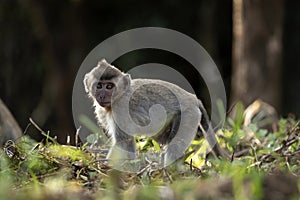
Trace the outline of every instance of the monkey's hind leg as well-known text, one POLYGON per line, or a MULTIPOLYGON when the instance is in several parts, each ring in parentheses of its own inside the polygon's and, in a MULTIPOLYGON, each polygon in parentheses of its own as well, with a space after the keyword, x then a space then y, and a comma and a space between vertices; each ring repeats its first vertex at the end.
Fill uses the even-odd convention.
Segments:
POLYGON ((183 157, 186 150, 189 146, 192 140, 194 139, 198 125, 198 122, 200 118, 200 113, 191 108, 187 108, 179 114, 175 115, 173 121, 172 125, 171 130, 168 136, 168 142, 164 149, 164 151, 162 157, 162 163, 163 167, 165 167, 170 164, 183 157))

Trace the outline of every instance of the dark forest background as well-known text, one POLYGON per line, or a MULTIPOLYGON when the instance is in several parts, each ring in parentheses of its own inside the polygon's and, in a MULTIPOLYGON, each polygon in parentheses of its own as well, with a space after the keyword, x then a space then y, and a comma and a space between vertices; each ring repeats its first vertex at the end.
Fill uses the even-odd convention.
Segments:
MULTIPOLYGON (((224 80, 228 99, 232 98, 232 89, 235 82, 232 75, 237 68, 233 66, 233 6, 235 1, 227 0, 192 0, 188 1, 170 0, 137 1, 129 0, 125 1, 117 0, 109 1, 85 0, 62 0, 58 1, 48 0, 43 1, 27 0, 0 0, 0 97, 10 110, 24 131, 31 117, 45 130, 50 130, 52 134, 61 136, 60 142, 65 142, 66 135, 73 135, 75 131, 72 115, 72 89, 76 74, 84 58, 94 47, 107 38, 120 32, 138 27, 157 26, 176 30, 190 36, 201 44, 209 53, 219 68, 224 80)), ((276 66, 280 77, 275 85, 279 95, 273 99, 276 103, 275 107, 282 117, 292 113, 299 117, 300 113, 300 58, 300 1, 295 0, 279 1, 265 0, 263 7, 278 5, 279 13, 274 11, 262 8, 262 12, 267 20, 276 23, 280 20, 282 33, 280 39, 282 43, 280 47, 281 51, 280 65, 276 66), (278 19, 278 15, 283 16, 278 19)), ((115 62, 125 69, 135 65, 151 62, 157 62, 172 66, 186 65, 185 61, 170 53, 156 50, 140 50, 123 56, 115 62)), ((206 86, 197 83, 191 73, 187 73, 197 91, 206 86)), ((250 18, 253 27, 260 24, 260 19, 250 18)), ((206 99, 207 92, 199 92, 199 97, 206 99)), ((37 138, 34 131, 29 129, 27 132, 37 138)), ((260 77, 265 77, 264 70, 260 70, 260 77)), ((251 4, 260 1, 246 0, 251 4)), ((262 30, 268 30, 268 26, 262 26, 262 30)), ((254 41, 253 45, 260 44, 260 41, 254 41)), ((255 83, 256 77, 252 77, 251 81, 255 83)))

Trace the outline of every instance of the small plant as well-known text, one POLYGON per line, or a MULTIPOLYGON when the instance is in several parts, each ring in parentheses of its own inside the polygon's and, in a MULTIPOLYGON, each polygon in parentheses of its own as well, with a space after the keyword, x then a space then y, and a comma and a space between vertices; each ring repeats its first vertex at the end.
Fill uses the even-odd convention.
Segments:
MULTIPOLYGON (((231 159, 217 159, 207 154, 209 147, 205 139, 195 139, 187 151, 184 157, 166 168, 160 168, 149 163, 144 166, 137 174, 122 172, 112 169, 106 164, 105 155, 109 141, 103 133, 99 132, 87 138, 87 143, 79 147, 58 144, 55 139, 39 129, 46 138, 45 142, 37 142, 25 136, 16 141, 7 141, 0 153, 0 199, 133 199, 156 199, 160 198, 173 199, 274 199, 274 191, 286 199, 297 199, 299 194, 300 158, 300 121, 288 118, 279 120, 277 124, 277 130, 272 132, 261 128, 255 121, 246 126, 244 124, 244 106, 238 103, 235 118, 228 118, 224 128, 217 131, 219 145, 231 155, 231 159)), ((160 146, 152 139, 136 137, 138 152, 161 152, 160 146)))

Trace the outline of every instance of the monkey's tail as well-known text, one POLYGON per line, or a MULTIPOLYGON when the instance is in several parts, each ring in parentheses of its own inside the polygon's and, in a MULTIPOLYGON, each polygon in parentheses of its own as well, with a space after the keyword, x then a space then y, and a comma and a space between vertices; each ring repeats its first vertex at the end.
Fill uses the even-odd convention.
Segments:
POLYGON ((197 133, 201 136, 199 137, 204 136, 207 141, 212 149, 213 154, 217 157, 222 157, 226 159, 229 157, 224 153, 226 152, 222 150, 219 145, 215 136, 215 133, 213 129, 207 113, 201 101, 199 100, 198 99, 199 104, 199 108, 202 115, 201 119, 199 123, 199 128, 202 135, 199 134, 199 132, 197 133))

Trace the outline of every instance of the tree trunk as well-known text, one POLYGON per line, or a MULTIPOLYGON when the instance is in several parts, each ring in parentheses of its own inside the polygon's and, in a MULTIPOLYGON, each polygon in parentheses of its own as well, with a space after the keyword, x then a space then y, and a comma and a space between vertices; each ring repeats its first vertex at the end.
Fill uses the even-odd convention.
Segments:
POLYGON ((21 137, 22 136, 22 132, 21 129, 9 110, 5 105, 1 99, 0 100, 0 147, 8 140, 15 140, 21 137))
POLYGON ((231 98, 230 100, 232 104, 239 100, 241 100, 246 106, 253 102, 255 99, 260 98, 278 109, 280 108, 281 84, 282 37, 283 9, 283 0, 233 0, 233 62, 231 88, 231 98))

